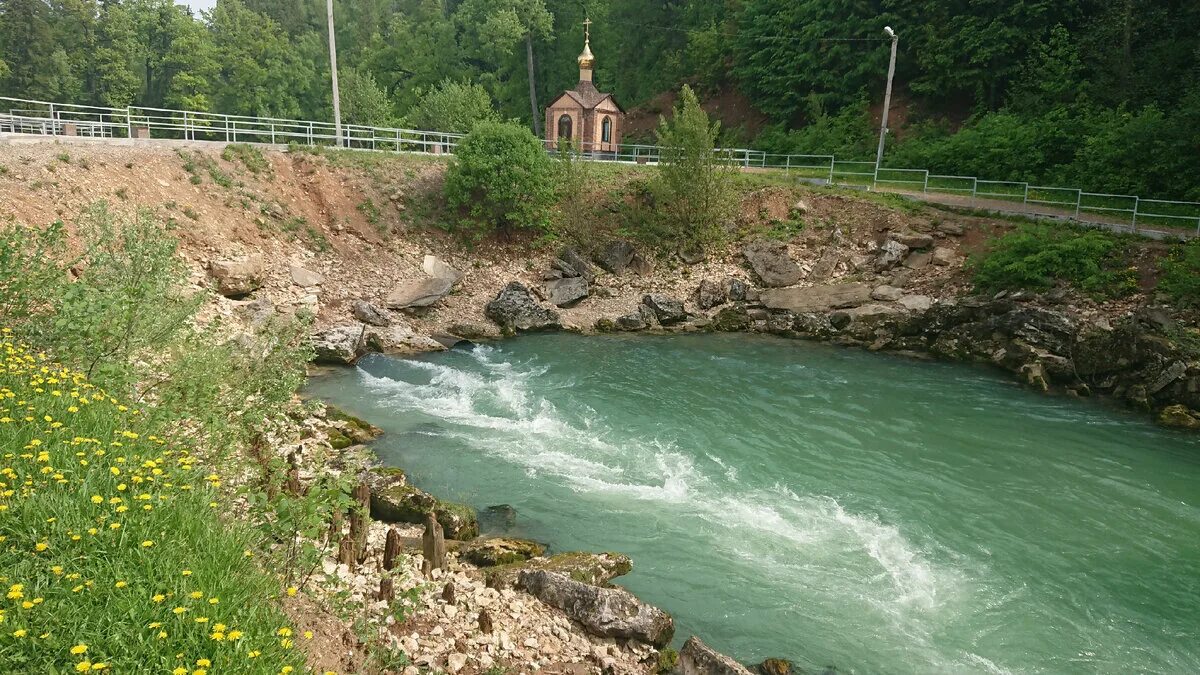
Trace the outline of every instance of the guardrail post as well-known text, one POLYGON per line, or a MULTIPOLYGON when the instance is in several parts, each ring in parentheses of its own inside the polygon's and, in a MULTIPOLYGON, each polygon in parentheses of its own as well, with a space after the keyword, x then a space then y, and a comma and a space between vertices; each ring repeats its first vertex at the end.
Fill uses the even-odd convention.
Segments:
POLYGON ((972 185, 971 196, 972 200, 977 199, 977 188, 978 180, 976 177, 972 177, 973 184, 972 185))
POLYGON ((51 130, 51 135, 58 135, 57 128, 57 122, 54 104, 50 102, 49 106, 49 110, 51 122, 50 124, 51 130))
POLYGON ((1028 200, 1029 184, 1025 183, 1024 185, 1023 204, 1028 204, 1028 200))
POLYGON ((1138 230, 1137 228, 1138 224, 1138 218, 1140 206, 1140 197, 1135 196, 1135 207, 1133 211, 1132 226, 1132 231, 1136 234, 1138 230))
POLYGON ((224 116, 226 142, 230 142, 230 121, 228 116, 224 116))
POLYGON ((127 107, 126 110, 127 134, 127 139, 133 139, 132 126, 132 120, 131 107, 127 107))
POLYGON ((925 169, 924 174, 922 193, 928 193, 929 171, 925 169))
POLYGON ((830 164, 828 184, 830 185, 834 185, 835 165, 835 157, 831 155, 830 160, 830 164))
POLYGON ((308 144, 310 147, 314 145, 313 138, 313 124, 311 121, 308 123, 307 136, 308 144))
POLYGON ((271 142, 273 146, 276 142, 275 125, 273 121, 271 124, 271 142))
POLYGON ((1074 218, 1078 221, 1080 217, 1082 196, 1082 191, 1077 189, 1077 198, 1075 208, 1075 213, 1074 218))

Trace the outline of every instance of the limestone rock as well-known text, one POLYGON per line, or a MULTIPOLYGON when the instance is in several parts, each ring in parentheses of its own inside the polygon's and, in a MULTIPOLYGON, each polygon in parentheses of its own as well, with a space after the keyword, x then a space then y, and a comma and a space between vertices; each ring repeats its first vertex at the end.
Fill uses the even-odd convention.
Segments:
POLYGON ((495 538, 478 539, 460 549, 460 557, 480 567, 492 567, 522 562, 544 554, 545 546, 533 540, 495 537, 495 538))
POLYGON ((696 305, 702 309, 707 310, 725 303, 728 298, 728 292, 726 286, 717 282, 705 279, 701 282, 696 292, 696 305))
POLYGON ((519 585, 528 592, 548 604, 563 610, 567 616, 583 625, 588 632, 601 637, 630 638, 659 647, 667 645, 674 633, 674 623, 670 615, 656 607, 643 603, 627 591, 615 588, 601 588, 573 580, 562 574, 541 570, 526 570, 520 574, 519 585))
POLYGON ((1164 426, 1188 429, 1200 429, 1200 415, 1193 411, 1183 404, 1178 404, 1167 407, 1159 413, 1158 422, 1164 426))
POLYGON ((651 275, 655 269, 653 261, 645 257, 640 253, 635 253, 629 264, 628 268, 636 274, 643 277, 651 275))
POLYGON ((648 325, 640 311, 636 311, 619 317, 615 321, 615 326, 618 330, 627 331, 636 331, 646 329, 648 325))
POLYGON ((465 540, 472 539, 478 535, 478 521, 474 510, 465 505, 441 500, 413 486, 393 480, 389 482, 368 479, 370 490, 370 507, 371 517, 381 522, 423 524, 427 514, 434 513, 446 536, 452 539, 465 540))
POLYGON ((674 675, 753 675, 749 670, 729 657, 716 651, 704 643, 697 636, 692 636, 685 643, 679 654, 679 658, 673 671, 674 675))
POLYGON ((934 242, 934 237, 928 234, 909 232, 893 232, 889 236, 910 249, 923 249, 931 247, 934 242))
POLYGON ((589 295, 589 286, 587 280, 581 276, 550 281, 545 284, 546 295, 549 302, 559 307, 567 307, 577 303, 589 295))
POLYGON ((777 658, 768 658, 759 664, 758 671, 761 675, 791 675, 793 672, 793 667, 791 662, 785 659, 777 658))
POLYGON ((739 305, 722 308, 712 319, 709 328, 715 331, 724 332, 737 332, 745 330, 751 326, 753 322, 748 312, 744 307, 739 305))
MULTIPOLYGON (((384 431, 380 428, 331 404, 326 404, 326 418, 338 424, 342 433, 351 439, 354 443, 365 444, 383 435, 384 431)), ((393 468, 380 468, 381 475, 390 475, 393 479, 398 474, 402 480, 404 475, 403 469, 393 468)))
POLYGON ((311 338, 315 354, 314 363, 349 365, 365 354, 380 351, 379 345, 373 343, 367 335, 365 328, 361 323, 334 327, 317 333, 311 338))
POLYGON ((617 553, 564 552, 547 557, 535 557, 527 561, 516 564, 497 567, 487 571, 488 585, 497 588, 510 588, 515 586, 521 572, 527 570, 544 570, 563 574, 576 581, 596 586, 605 586, 614 578, 630 573, 633 561, 626 555, 617 553))
POLYGON ((564 272, 564 276, 574 276, 583 277, 589 284, 595 280, 595 271, 589 262, 573 248, 569 247, 565 247, 559 254, 559 259, 555 262, 563 264, 559 268, 564 272))
POLYGON ((696 245, 691 245, 681 248, 678 253, 680 261, 688 265, 694 265, 704 261, 707 256, 702 246, 696 245))
POLYGON ((209 266, 209 273, 215 284, 215 289, 219 294, 229 297, 237 297, 245 295, 261 287, 265 278, 265 267, 263 255, 253 255, 247 258, 236 261, 212 261, 209 266))
POLYGON ((448 332, 453 335, 468 340, 476 340, 495 339, 500 337, 499 331, 493 326, 486 324, 478 324, 466 322, 460 322, 449 325, 448 332))
POLYGON ((452 267, 434 255, 426 255, 423 259, 422 268, 425 274, 429 277, 448 280, 452 285, 458 282, 463 277, 462 273, 452 267))
POLYGON ((323 275, 306 269, 296 265, 289 265, 289 274, 294 284, 306 288, 319 285, 324 281, 323 275))
POLYGON ((658 322, 663 325, 669 325, 686 321, 687 315, 682 302, 661 294, 654 293, 643 296, 642 305, 650 309, 658 322))
POLYGON ((903 295, 903 291, 899 288, 886 285, 875 288, 871 293, 871 298, 878 301, 891 302, 899 300, 903 295))
POLYGON ((386 299, 385 304, 389 309, 402 310, 410 310, 426 308, 436 303, 448 294, 452 287, 452 283, 448 278, 428 277, 420 280, 404 282, 396 286, 386 299))
POLYGON ((787 246, 781 242, 776 242, 765 240, 757 240, 745 246, 743 250, 743 256, 751 268, 765 286, 776 288, 791 285, 799 281, 802 275, 802 270, 788 255, 787 246))
POLYGON ((933 304, 933 300, 929 296, 921 295, 907 295, 899 299, 899 304, 912 311, 922 312, 931 308, 933 304))
POLYGON ((1175 361, 1163 370, 1151 383, 1147 385, 1147 394, 1153 395, 1157 393, 1185 375, 1187 371, 1187 365, 1182 361, 1175 361))
POLYGON ((815 312, 859 306, 870 301, 872 289, 869 285, 855 282, 803 288, 795 287, 766 290, 762 295, 762 303, 770 309, 785 309, 797 313, 815 312))
POLYGON ((500 326, 504 331, 525 331, 561 328, 559 313, 541 306, 524 285, 515 281, 510 283, 491 301, 485 307, 485 316, 500 326))
POLYGON ((376 346, 377 350, 385 354, 404 355, 441 351, 445 350, 447 346, 434 338, 414 332, 411 328, 401 325, 393 325, 388 327, 369 329, 368 334, 370 343, 376 346))
POLYGON ((929 265, 932 259, 932 253, 928 252, 914 252, 907 256, 902 263, 904 267, 915 270, 923 269, 929 265))
POLYGON ((938 247, 933 250, 931 260, 932 264, 939 266, 951 266, 957 262, 958 256, 954 250, 948 247, 938 247))
POLYGON ((237 315, 253 326, 257 327, 261 326, 271 319, 275 314, 276 310, 274 304, 269 298, 263 297, 244 304, 238 307, 234 310, 237 315))
POLYGON ((602 268, 615 275, 621 275, 630 265, 636 253, 633 245, 625 240, 616 240, 606 245, 601 251, 594 256, 596 263, 602 268))
POLYGON ((892 269, 902 261, 909 254, 909 248, 903 244, 893 239, 888 239, 880 247, 874 262, 874 267, 877 272, 881 272, 892 269))
POLYGON ((384 311, 378 308, 371 303, 364 300, 356 300, 352 306, 352 313, 355 318, 364 323, 374 326, 381 327, 385 327, 391 325, 391 320, 384 311))
POLYGON ((729 300, 737 302, 757 300, 757 297, 751 297, 755 292, 747 283, 739 279, 733 278, 727 278, 723 284, 726 290, 726 294, 729 300))
POLYGON ((953 236, 962 236, 964 233, 964 228, 960 223, 945 222, 937 224, 937 230, 942 233, 953 236))

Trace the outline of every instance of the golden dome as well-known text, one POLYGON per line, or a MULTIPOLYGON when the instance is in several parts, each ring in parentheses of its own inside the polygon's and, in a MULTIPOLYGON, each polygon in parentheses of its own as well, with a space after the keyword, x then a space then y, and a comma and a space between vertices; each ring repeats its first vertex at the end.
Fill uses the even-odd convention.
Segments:
POLYGON ((585 40, 585 45, 583 50, 578 59, 579 67, 585 69, 592 69, 594 62, 594 57, 590 49, 590 40, 585 40))

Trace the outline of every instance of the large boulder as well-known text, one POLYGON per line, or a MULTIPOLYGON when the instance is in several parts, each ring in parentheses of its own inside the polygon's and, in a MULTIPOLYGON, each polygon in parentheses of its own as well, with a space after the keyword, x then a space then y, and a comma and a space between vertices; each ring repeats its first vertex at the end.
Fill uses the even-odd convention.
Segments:
POLYGON ((506 332, 554 329, 561 327, 559 314, 555 311, 544 307, 534 298, 527 287, 516 281, 510 283, 491 301, 485 307, 485 316, 497 324, 506 332))
POLYGON ((688 318, 682 302, 661 294, 654 293, 643 296, 642 305, 650 309, 658 323, 665 325, 669 325, 682 322, 688 318))
POLYGON ((1159 413, 1158 422, 1165 426, 1193 430, 1200 429, 1200 416, 1183 404, 1175 404, 1164 409, 1159 413))
POLYGON ((417 310, 429 307, 436 303, 448 294, 452 287, 453 283, 450 279, 442 277, 429 277, 422 279, 399 283, 386 298, 385 304, 389 309, 402 310, 417 310))
POLYGON ((877 272, 881 272, 892 269, 902 262, 908 254, 910 249, 904 244, 893 239, 887 239, 880 247, 874 262, 874 267, 877 272))
POLYGON ((547 298, 550 303, 560 307, 567 307, 577 303, 589 295, 589 285, 587 279, 580 277, 563 278, 546 282, 545 287, 547 298))
POLYGON ((871 291, 871 298, 878 301, 887 302, 891 302, 899 300, 904 294, 902 289, 887 285, 882 285, 871 291))
POLYGON ((565 552, 546 557, 535 557, 523 562, 495 567, 484 573, 489 586, 497 588, 511 588, 516 586, 521 572, 529 570, 543 570, 563 574, 575 581, 595 586, 606 586, 615 578, 629 573, 632 569, 632 562, 628 555, 612 552, 597 553, 585 552, 565 552))
POLYGON ((209 274, 213 281, 215 290, 220 294, 227 297, 238 297, 246 295, 261 287, 266 276, 263 255, 253 255, 241 260, 231 261, 212 261, 209 266, 209 274))
POLYGON ((709 325, 709 329, 720 332, 737 332, 746 330, 754 323, 745 307, 740 304, 723 308, 714 315, 709 325))
MULTIPOLYGON (((326 404, 326 418, 337 425, 341 433, 357 444, 365 444, 383 435, 383 430, 356 416, 350 414, 331 404, 326 404)), ((393 471, 399 471, 402 477, 404 472, 398 468, 393 471)))
POLYGON ((370 489, 370 515, 376 520, 389 523, 400 523, 423 524, 427 513, 433 513, 448 539, 469 540, 477 536, 479 532, 477 515, 473 509, 467 505, 442 500, 403 481, 396 480, 394 473, 387 469, 375 469, 368 473, 367 483, 370 489))
POLYGON ((601 637, 632 639, 659 647, 668 645, 674 633, 673 619, 669 614, 656 607, 643 603, 630 593, 622 589, 597 587, 574 580, 563 574, 544 570, 524 570, 519 577, 520 587, 549 605, 559 608, 570 618, 582 624, 588 632, 601 637))
POLYGON ((902 244, 910 249, 925 249, 931 247, 934 242, 933 236, 925 233, 907 232, 894 232, 890 234, 890 238, 902 244))
POLYGON ((673 673, 677 675, 752 675, 751 671, 727 656, 718 652, 707 645, 696 636, 692 636, 685 643, 679 654, 673 673))
POLYGON ((594 259, 600 267, 615 275, 621 275, 630 265, 636 253, 634 247, 630 242, 623 240, 616 240, 608 244, 595 255, 594 259))
POLYGON ((386 327, 368 329, 368 341, 376 350, 386 354, 405 355, 442 351, 448 348, 446 344, 429 336, 415 332, 406 325, 394 325, 386 327))
POLYGON ((745 246, 743 250, 743 257, 765 287, 780 287, 789 286, 799 281, 802 275, 802 269, 789 257, 786 243, 764 240, 757 240, 745 246))
POLYGON ((785 309, 798 314, 856 307, 871 302, 872 289, 868 284, 854 282, 802 288, 798 287, 770 289, 762 293, 761 302, 770 309, 785 309))
POLYGON ((381 351, 380 347, 362 324, 349 324, 335 327, 321 331, 313 335, 311 341, 315 352, 314 363, 345 365, 352 364, 364 354, 381 351))
POLYGON ((448 280, 452 285, 458 282, 462 277, 462 273, 437 257, 433 255, 426 255, 423 260, 422 267, 423 271, 430 277, 448 280))
POLYGON ((380 309, 371 303, 364 300, 357 300, 352 305, 352 313, 355 318, 364 323, 374 326, 381 327, 385 327, 391 325, 391 320, 384 311, 380 309))
POLYGON ((460 557, 479 567, 493 567, 518 563, 543 555, 545 551, 545 546, 535 541, 524 539, 497 537, 490 537, 485 539, 477 539, 460 549, 460 557))
POLYGON ((728 290, 725 285, 711 280, 706 279, 701 282, 696 292, 696 305, 702 309, 707 310, 725 303, 728 299, 728 290))
POLYGON ((641 311, 636 311, 617 318, 614 323, 616 329, 624 331, 637 331, 646 329, 649 325, 641 311))

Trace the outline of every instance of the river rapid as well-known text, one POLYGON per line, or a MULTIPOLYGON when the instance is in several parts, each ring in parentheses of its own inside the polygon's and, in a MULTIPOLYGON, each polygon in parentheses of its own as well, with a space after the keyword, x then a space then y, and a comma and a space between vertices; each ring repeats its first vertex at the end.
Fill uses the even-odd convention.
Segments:
POLYGON ((311 380, 308 390, 364 417, 388 432, 374 447, 383 462, 405 468, 416 486, 476 507, 511 504, 519 514, 513 534, 548 542, 554 550, 617 550, 633 556, 634 572, 616 582, 676 616, 678 641, 696 633, 713 647, 747 663, 778 655, 806 666, 837 665, 840 671, 863 673, 1200 673, 1200 440, 1093 401, 1038 395, 989 370, 960 364, 932 363, 796 341, 738 335, 618 336, 585 337, 554 333, 404 360, 372 355, 353 368, 311 380))

